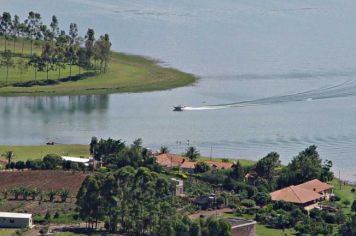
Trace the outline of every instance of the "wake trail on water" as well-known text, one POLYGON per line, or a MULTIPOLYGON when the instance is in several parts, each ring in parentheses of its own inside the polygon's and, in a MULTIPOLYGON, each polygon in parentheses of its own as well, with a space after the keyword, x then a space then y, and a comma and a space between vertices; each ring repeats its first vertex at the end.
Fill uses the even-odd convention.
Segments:
POLYGON ((211 105, 207 105, 199 107, 184 107, 183 110, 186 111, 192 111, 213 110, 231 108, 252 106, 263 105, 268 105, 281 103, 294 102, 298 102, 303 101, 310 102, 316 100, 338 98, 344 97, 355 96, 356 94, 356 79, 347 80, 335 85, 327 86, 296 93, 284 95, 274 96, 263 98, 251 100, 242 101, 233 103, 221 104, 211 105))

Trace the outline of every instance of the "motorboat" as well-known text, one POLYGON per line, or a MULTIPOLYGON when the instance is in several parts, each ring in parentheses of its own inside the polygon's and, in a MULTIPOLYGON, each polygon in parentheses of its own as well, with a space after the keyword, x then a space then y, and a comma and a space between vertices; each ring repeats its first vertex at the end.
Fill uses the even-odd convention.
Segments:
POLYGON ((174 106, 173 112, 174 111, 184 111, 182 110, 186 107, 184 106, 180 105, 178 106, 174 106))

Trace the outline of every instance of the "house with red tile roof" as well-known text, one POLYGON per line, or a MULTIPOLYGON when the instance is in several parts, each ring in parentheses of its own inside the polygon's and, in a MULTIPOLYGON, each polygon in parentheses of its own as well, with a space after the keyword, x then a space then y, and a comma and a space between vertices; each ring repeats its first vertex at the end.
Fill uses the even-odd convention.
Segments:
POLYGON ((271 193, 270 194, 272 201, 283 201, 295 204, 302 207, 306 210, 308 211, 318 206, 318 201, 324 197, 320 194, 314 191, 303 188, 297 186, 291 185, 291 186, 275 191, 271 193))
POLYGON ((295 204, 304 207, 305 210, 310 210, 317 206, 319 201, 323 199, 328 198, 332 192, 333 186, 316 179, 314 179, 298 185, 294 186, 294 185, 275 191, 270 194, 272 201, 277 201, 281 200, 295 204))
POLYGON ((324 199, 329 199, 329 198, 333 191, 334 186, 331 185, 323 182, 317 179, 314 179, 298 185, 296 186, 302 188, 316 192, 322 195, 324 199))
POLYGON ((232 168, 233 164, 234 163, 226 162, 210 161, 203 161, 207 164, 212 168, 220 170, 223 169, 228 169, 232 168))
POLYGON ((156 156, 156 160, 157 164, 163 167, 170 168, 175 167, 179 167, 186 161, 185 157, 183 157, 179 155, 168 153, 163 153, 165 154, 160 154, 156 156))

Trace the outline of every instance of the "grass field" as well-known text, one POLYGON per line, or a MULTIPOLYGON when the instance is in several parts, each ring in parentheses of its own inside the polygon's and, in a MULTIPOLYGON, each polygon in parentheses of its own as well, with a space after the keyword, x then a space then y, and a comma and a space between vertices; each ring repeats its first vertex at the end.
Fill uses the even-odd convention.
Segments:
MULTIPOLYGON (((62 155, 66 155, 80 157, 89 157, 89 146, 85 145, 58 145, 28 146, 18 146, 4 145, 0 145, 0 152, 1 154, 7 151, 14 151, 14 156, 13 161, 17 161, 21 160, 23 161, 31 159, 41 159, 44 155, 52 153, 62 155)), ((1 156, 1 160, 5 160, 5 158, 1 156)))
MULTIPOLYGON (((60 95, 83 94, 101 94, 123 92, 138 92, 170 89, 191 84, 195 82, 196 78, 192 75, 171 68, 167 68, 159 66, 157 61, 139 56, 129 55, 113 52, 110 56, 110 61, 107 73, 98 74, 75 81, 62 82, 52 85, 25 87, 15 87, 10 85, 20 82, 33 81, 35 73, 33 68, 28 68, 22 75, 17 67, 9 69, 8 87, 6 85, 6 67, 0 67, 0 94, 4 96, 35 95, 60 95)), ((69 64, 66 68, 61 70, 61 79, 69 77, 69 64)), ((49 72, 49 79, 54 80, 58 79, 58 70, 49 72)), ((37 80, 46 80, 46 72, 37 72, 37 80)), ((24 53, 29 55, 29 51, 30 45, 29 41, 25 41, 25 48, 24 53)), ((17 43, 15 53, 21 53, 21 38, 17 43)), ((77 66, 72 66, 72 76, 80 74, 77 66)), ((0 37, 0 51, 4 51, 4 40, 0 37)), ((34 46, 34 51, 38 53, 41 51, 40 45, 34 46)), ((14 57, 15 65, 20 59, 20 57, 14 57)), ((7 48, 13 51, 12 43, 7 48)), ((86 73, 82 69, 81 74, 86 73)))
POLYGON ((206 157, 201 157, 203 156, 199 157, 197 161, 211 160, 220 162, 221 161, 225 159, 227 159, 230 162, 234 162, 239 161, 242 166, 252 166, 257 163, 255 162, 257 161, 243 159, 229 158, 228 159, 226 158, 220 158, 212 157, 214 158, 206 157))
POLYGON ((331 184, 334 185, 334 194, 340 197, 341 198, 340 203, 345 200, 349 200, 351 204, 347 207, 343 207, 342 209, 345 214, 347 214, 351 212, 351 205, 356 198, 356 193, 353 193, 351 192, 352 186, 348 185, 341 184, 341 188, 338 180, 334 179, 331 184))
POLYGON ((3 236, 12 236, 16 231, 16 229, 0 229, 0 235, 3 236))

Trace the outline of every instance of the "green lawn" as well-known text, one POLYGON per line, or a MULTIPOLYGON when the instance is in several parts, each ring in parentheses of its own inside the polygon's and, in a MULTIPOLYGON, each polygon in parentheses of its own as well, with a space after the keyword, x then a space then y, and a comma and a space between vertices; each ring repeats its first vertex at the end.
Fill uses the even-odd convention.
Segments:
POLYGON ((268 228, 265 226, 261 224, 257 223, 256 226, 256 235, 259 236, 279 236, 294 235, 292 229, 286 229, 285 231, 276 229, 268 228))
POLYGON ((347 214, 351 212, 351 206, 352 202, 356 199, 356 193, 353 193, 351 192, 352 186, 348 185, 341 184, 341 189, 340 186, 339 181, 334 179, 331 184, 334 185, 334 194, 340 197, 341 199, 339 202, 341 205, 343 200, 349 200, 351 204, 347 207, 346 208, 342 208, 343 212, 347 214))
POLYGON ((257 161, 243 159, 227 158, 220 158, 214 157, 212 158, 208 157, 200 156, 197 161, 211 160, 216 161, 223 161, 221 160, 226 159, 230 161, 228 162, 234 162, 239 161, 242 166, 252 166, 257 163, 255 162, 257 161))
MULTIPOLYGON (((15 156, 13 160, 16 161, 22 160, 24 161, 30 159, 38 159, 49 153, 53 153, 61 155, 65 155, 81 157, 81 156, 85 157, 89 157, 89 146, 85 145, 56 145, 50 146, 52 145, 36 146, 18 146, 0 145, 0 153, 3 153, 7 151, 13 151, 15 156)), ((4 156, 0 158, 4 161, 4 156)))
MULTIPOLYGON (((187 85, 194 83, 197 80, 195 76, 171 68, 167 68, 159 66, 157 61, 139 56, 130 55, 113 52, 110 56, 110 61, 107 73, 97 74, 75 81, 59 82, 59 84, 42 86, 22 87, 15 87, 10 85, 20 82, 33 81, 35 73, 33 68, 29 68, 22 75, 17 67, 9 69, 8 87, 6 84, 6 67, 0 67, 0 95, 12 96, 23 95, 59 95, 82 94, 101 94, 123 92, 137 92, 159 90, 169 89, 187 85)), ((66 68, 61 70, 61 79, 68 77, 70 72, 69 65, 66 65, 66 68)), ((54 80, 58 80, 59 70, 49 72, 49 79, 54 80)), ((37 72, 37 80, 46 80, 46 72, 37 72)), ((30 45, 29 41, 25 41, 25 53, 29 57, 29 52, 30 45)), ((77 66, 72 66, 72 76, 79 74, 79 70, 77 66)), ((21 53, 21 41, 20 39, 14 52, 21 53)), ((4 51, 4 40, 0 37, 0 52, 4 51)), ((34 52, 39 53, 41 49, 39 44, 34 47, 34 52)), ((15 64, 21 59, 18 55, 14 60, 15 64)), ((81 70, 81 74, 88 72, 94 73, 94 71, 86 71, 81 70)), ((8 49, 13 50, 12 43, 8 49)))
POLYGON ((16 229, 0 229, 0 235, 3 236, 9 236, 13 235, 16 231, 16 229))

